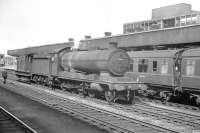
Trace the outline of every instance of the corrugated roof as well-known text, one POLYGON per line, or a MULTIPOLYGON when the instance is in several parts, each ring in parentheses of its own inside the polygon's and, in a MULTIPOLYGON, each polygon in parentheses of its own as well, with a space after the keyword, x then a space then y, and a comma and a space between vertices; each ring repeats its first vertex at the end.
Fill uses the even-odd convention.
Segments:
POLYGON ((34 54, 33 58, 49 58, 52 57, 48 54, 34 54))

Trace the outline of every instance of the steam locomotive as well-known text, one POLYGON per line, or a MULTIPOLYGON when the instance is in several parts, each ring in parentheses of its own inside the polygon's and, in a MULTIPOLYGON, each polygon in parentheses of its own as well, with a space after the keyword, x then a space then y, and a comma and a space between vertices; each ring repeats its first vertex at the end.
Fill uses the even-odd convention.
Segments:
POLYGON ((111 48, 102 50, 76 51, 71 51, 71 43, 66 43, 64 44, 59 44, 49 45, 38 47, 31 47, 23 49, 18 50, 14 50, 8 51, 8 55, 17 56, 17 69, 16 74, 20 80, 46 85, 48 86, 60 88, 64 90, 76 92, 80 93, 94 97, 101 97, 105 98, 109 102, 114 102, 117 100, 124 100, 131 103, 133 102, 135 90, 137 90, 141 83, 135 81, 130 78, 124 77, 124 74, 129 70, 130 62, 130 58, 126 51, 117 48, 111 44, 111 48))

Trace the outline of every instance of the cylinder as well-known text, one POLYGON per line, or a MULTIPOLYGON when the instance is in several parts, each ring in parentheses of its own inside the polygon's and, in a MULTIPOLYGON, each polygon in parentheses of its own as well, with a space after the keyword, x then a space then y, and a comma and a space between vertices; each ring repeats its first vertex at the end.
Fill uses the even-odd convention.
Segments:
POLYGON ((62 67, 66 69, 67 71, 69 68, 74 70, 81 71, 87 73, 95 73, 108 72, 113 75, 118 76, 122 76, 129 68, 130 61, 130 57, 128 55, 124 50, 118 49, 110 49, 106 50, 102 50, 82 51, 76 51, 67 53, 62 56, 62 67))

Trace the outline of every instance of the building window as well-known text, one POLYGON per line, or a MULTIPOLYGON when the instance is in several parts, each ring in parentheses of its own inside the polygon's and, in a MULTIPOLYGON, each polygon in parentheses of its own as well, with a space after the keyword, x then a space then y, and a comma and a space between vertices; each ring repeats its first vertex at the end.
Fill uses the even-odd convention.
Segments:
POLYGON ((187 15, 186 18, 186 24, 191 24, 192 23, 192 19, 191 15, 187 15))
POLYGON ((166 28, 174 27, 175 25, 175 18, 170 18, 172 19, 164 19, 163 22, 163 27, 166 28))
POLYGON ((129 70, 131 72, 133 72, 133 64, 131 62, 129 70))
POLYGON ((161 63, 161 74, 167 74, 168 72, 168 62, 165 60, 164 59, 161 63))
POLYGON ((157 61, 153 61, 153 72, 157 71, 157 61))
POLYGON ((175 26, 180 26, 180 17, 176 17, 175 24, 175 26))
POLYGON ((149 30, 149 22, 147 21, 145 22, 144 23, 144 30, 147 31, 149 30))
POLYGON ((186 22, 186 16, 181 16, 180 21, 181 26, 184 26, 186 22))
POLYGON ((193 76, 195 73, 195 60, 187 60, 186 65, 186 75, 189 76, 193 76))
POLYGON ((196 24, 198 21, 198 19, 197 14, 192 14, 192 24, 196 24))
POLYGON ((148 68, 148 59, 140 59, 138 65, 138 72, 147 72, 148 68))

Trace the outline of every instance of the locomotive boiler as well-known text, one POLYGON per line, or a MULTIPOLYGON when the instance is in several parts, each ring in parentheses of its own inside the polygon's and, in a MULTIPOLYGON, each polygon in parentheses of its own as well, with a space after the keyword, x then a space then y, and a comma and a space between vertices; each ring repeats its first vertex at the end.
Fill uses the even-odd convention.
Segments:
POLYGON ((94 73, 99 74, 102 72, 107 72, 112 75, 115 76, 123 76, 125 72, 129 69, 129 63, 130 59, 128 55, 125 51, 118 49, 113 49, 111 50, 102 50, 82 51, 77 51, 66 53, 62 58, 62 64, 63 68, 68 69, 73 69, 78 71, 87 73, 89 74, 94 73))

